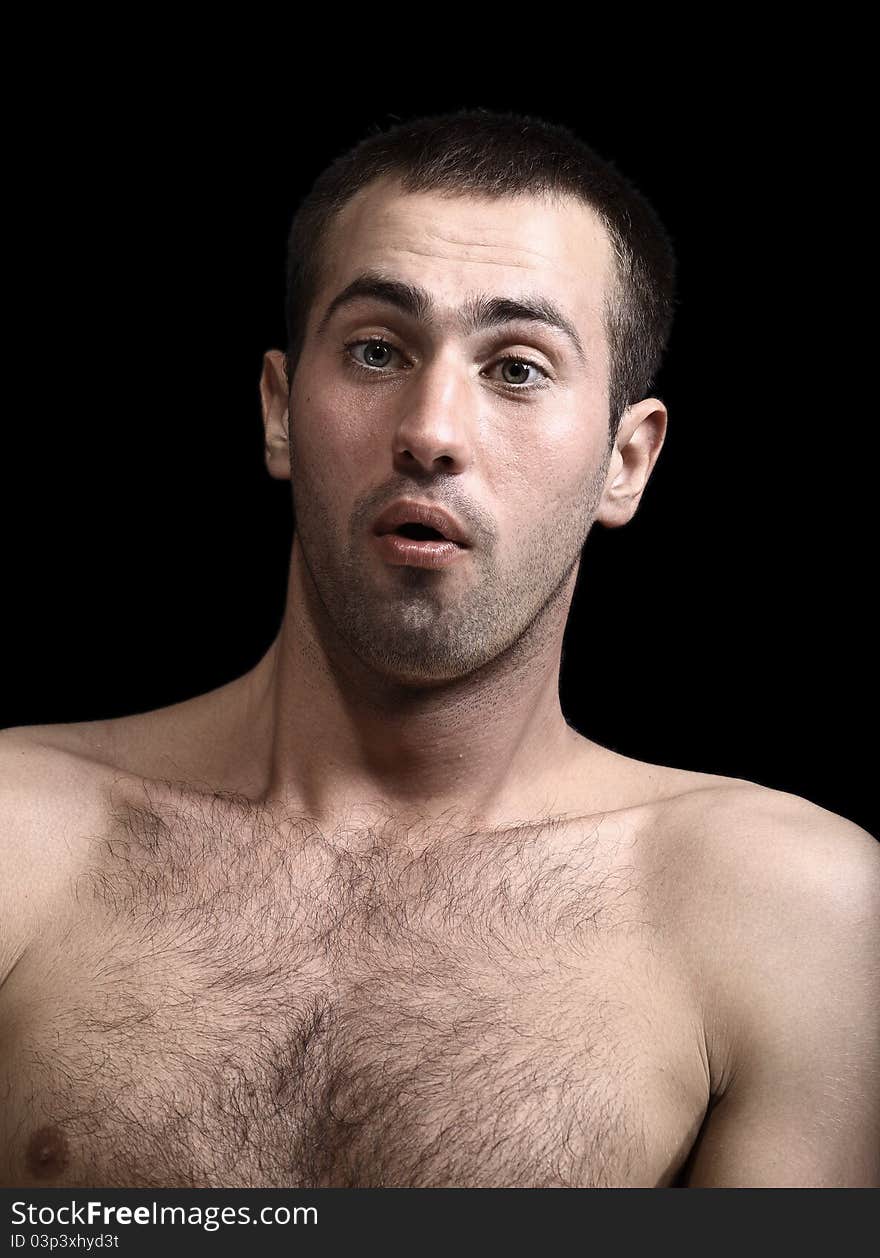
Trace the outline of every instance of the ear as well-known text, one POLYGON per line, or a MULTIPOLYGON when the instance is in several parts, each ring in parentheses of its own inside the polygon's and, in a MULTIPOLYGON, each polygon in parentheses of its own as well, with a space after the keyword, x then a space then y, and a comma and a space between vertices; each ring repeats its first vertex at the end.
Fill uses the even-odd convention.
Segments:
POLYGON ((267 469, 273 478, 290 480, 289 449, 289 393, 285 357, 282 351, 273 349, 265 352, 260 383, 260 393, 265 436, 265 454, 267 469))
POLYGON ((664 442, 667 424, 667 409, 658 398, 647 398, 627 408, 622 417, 609 464, 605 485, 595 519, 605 527, 614 528, 627 523, 634 515, 643 492, 664 442))

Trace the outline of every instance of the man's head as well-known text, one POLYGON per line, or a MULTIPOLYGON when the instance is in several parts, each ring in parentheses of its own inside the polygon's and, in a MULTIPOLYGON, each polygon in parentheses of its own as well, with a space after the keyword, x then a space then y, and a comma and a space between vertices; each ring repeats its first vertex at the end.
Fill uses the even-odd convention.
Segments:
POLYGON ((294 216, 288 240, 286 314, 288 337, 288 371, 291 379, 302 348, 307 318, 323 276, 326 237, 339 212, 362 187, 384 176, 397 176, 407 192, 464 193, 489 197, 513 197, 544 192, 574 196, 590 206, 606 231, 614 259, 613 274, 602 303, 609 356, 609 441, 613 439, 625 407, 648 396, 668 342, 674 313, 676 260, 670 239, 654 210, 628 179, 568 129, 530 117, 479 110, 464 110, 454 114, 417 119, 370 136, 339 157, 320 175, 294 216))
POLYGON ((631 518, 663 441, 666 408, 646 395, 668 337, 673 307, 673 256, 663 229, 639 193, 568 131, 532 120, 477 112, 412 122, 364 141, 323 173, 296 215, 290 234, 287 354, 267 353, 262 388, 269 472, 293 480, 297 535, 302 558, 331 622, 361 659, 404 680, 440 681, 472 671, 515 643, 543 612, 569 598, 581 550, 594 519, 613 527, 631 518), (400 496, 430 501, 456 514, 473 541, 462 561, 443 571, 388 566, 375 554, 369 529, 378 512, 400 496))

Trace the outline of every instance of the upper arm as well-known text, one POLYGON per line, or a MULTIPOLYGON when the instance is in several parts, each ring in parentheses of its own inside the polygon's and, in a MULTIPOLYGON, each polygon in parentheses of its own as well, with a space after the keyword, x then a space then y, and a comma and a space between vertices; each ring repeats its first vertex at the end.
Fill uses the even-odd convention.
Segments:
POLYGON ((81 787, 82 774, 74 757, 31 741, 14 731, 0 731, 0 984, 5 979, 46 920, 75 867, 76 847, 70 836, 93 820, 94 806, 81 787))
POLYGON ((723 1083, 715 1096, 689 1160, 686 1183, 691 1187, 880 1187, 880 844, 858 826, 795 797, 782 795, 768 808, 766 800, 746 805, 738 821, 740 842, 734 844, 737 872, 720 906, 709 936, 720 1009, 715 1017, 723 1083))

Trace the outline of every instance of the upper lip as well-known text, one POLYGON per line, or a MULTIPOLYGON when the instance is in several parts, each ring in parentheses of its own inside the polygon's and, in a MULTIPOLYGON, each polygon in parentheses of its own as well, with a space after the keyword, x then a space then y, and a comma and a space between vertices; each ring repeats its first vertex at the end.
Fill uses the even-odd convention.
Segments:
POLYGON ((417 523, 435 529, 447 539, 464 546, 469 545, 468 539, 461 524, 450 514, 432 504, 402 498, 393 503, 376 518, 372 530, 376 535, 386 534, 407 523, 417 523))

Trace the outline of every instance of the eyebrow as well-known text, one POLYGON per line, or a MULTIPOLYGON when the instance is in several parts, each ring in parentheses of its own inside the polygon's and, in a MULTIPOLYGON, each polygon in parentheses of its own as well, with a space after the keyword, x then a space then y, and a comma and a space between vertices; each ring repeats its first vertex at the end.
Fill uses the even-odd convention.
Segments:
MULTIPOLYGON (((587 361, 581 338, 570 319, 549 299, 539 296, 527 296, 515 298, 479 294, 468 299, 458 313, 459 326, 468 334, 518 321, 539 323, 564 333, 572 343, 581 362, 586 365, 587 361)), ((332 317, 341 307, 361 299, 372 299, 392 305, 416 321, 429 323, 435 311, 435 305, 429 293, 418 286, 388 277, 372 270, 358 276, 332 299, 317 328, 317 334, 322 334, 332 317)))

